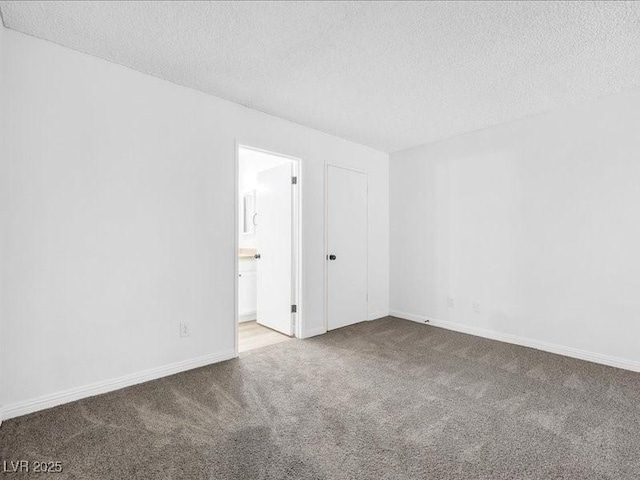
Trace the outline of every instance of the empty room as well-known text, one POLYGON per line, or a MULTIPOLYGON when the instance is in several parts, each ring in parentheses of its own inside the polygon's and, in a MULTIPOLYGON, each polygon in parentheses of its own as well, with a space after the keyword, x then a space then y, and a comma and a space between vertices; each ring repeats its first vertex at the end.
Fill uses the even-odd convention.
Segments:
POLYGON ((486 479, 639 479, 640 471, 640 2, 576 1, 321 1, 0 1, 0 478, 105 479, 486 479))

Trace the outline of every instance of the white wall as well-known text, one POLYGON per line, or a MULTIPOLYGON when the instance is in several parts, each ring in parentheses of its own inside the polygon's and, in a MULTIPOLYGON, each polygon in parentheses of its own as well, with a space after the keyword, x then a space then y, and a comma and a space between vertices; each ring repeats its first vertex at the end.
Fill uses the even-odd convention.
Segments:
POLYGON ((87 385, 127 376, 119 385, 131 381, 140 372, 167 366, 187 366, 229 357, 234 351, 235 180, 234 153, 236 142, 302 158, 303 204, 303 335, 312 335, 324 332, 324 175, 327 162, 368 171, 371 177, 370 284, 370 317, 388 314, 388 155, 49 43, 11 31, 4 31, 3 81, 2 222, 1 360, 4 368, 1 380, 0 401, 7 417, 83 395, 87 385), (191 322, 192 336, 180 340, 178 325, 184 318, 191 322))
MULTIPOLYGON (((4 88, 5 69, 4 52, 4 43, 5 29, 3 28, 1 18, 0 19, 0 252, 3 252, 3 244, 5 235, 4 226, 5 222, 4 217, 5 210, 3 206, 8 204, 5 194, 6 190, 2 175, 5 169, 5 162, 7 161, 5 153, 4 140, 5 137, 3 133, 5 128, 4 113, 5 112, 4 101, 5 95, 3 94, 4 88)), ((3 333, 3 296, 4 275, 3 274, 4 268, 3 257, 0 253, 0 385, 3 377, 3 356, 2 351, 3 347, 2 343, 3 333)), ((2 387, 0 386, 0 426, 2 424, 3 414, 2 409, 3 405, 2 400, 2 387)))
POLYGON ((390 155, 391 248, 391 310, 398 315, 419 320, 434 319, 451 328, 493 336, 629 368, 640 369, 640 183, 640 89, 390 155), (454 309, 447 306, 447 296, 455 296, 454 309), (472 302, 479 302, 480 313, 475 313, 472 302))

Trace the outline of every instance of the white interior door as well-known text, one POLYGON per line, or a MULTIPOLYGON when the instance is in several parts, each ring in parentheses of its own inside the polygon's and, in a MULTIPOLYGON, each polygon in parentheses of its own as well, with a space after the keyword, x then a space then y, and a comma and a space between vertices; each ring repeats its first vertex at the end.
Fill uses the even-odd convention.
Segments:
POLYGON ((287 163, 258 173, 258 184, 256 194, 256 204, 257 218, 256 233, 257 249, 259 257, 257 261, 257 323, 288 335, 293 335, 291 307, 292 299, 292 163, 287 163))
POLYGON ((368 282, 368 180, 366 174, 337 167, 328 166, 328 250, 327 254, 328 272, 328 329, 330 330, 366 320, 368 316, 367 298, 368 282))

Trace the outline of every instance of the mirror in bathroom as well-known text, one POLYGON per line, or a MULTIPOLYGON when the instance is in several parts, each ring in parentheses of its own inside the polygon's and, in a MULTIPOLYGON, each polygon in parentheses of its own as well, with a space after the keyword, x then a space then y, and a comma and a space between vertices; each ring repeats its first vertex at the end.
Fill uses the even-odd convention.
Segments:
POLYGON ((243 199, 243 234, 247 235, 251 235, 255 233, 256 220, 255 203, 255 191, 251 191, 244 194, 243 199))

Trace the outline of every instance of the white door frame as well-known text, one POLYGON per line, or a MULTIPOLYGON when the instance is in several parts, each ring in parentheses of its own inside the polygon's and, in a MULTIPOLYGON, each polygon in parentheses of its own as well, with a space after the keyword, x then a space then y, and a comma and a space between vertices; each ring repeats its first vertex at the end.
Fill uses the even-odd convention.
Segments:
POLYGON ((292 229, 293 233, 292 246, 293 252, 292 267, 292 301, 297 307, 297 312, 291 316, 295 323, 293 331, 296 338, 302 338, 302 323, 304 319, 303 313, 302 284, 303 279, 302 240, 302 163, 300 158, 252 146, 250 142, 242 142, 236 139, 234 149, 234 175, 235 179, 234 192, 234 210, 235 214, 234 223, 234 249, 233 253, 234 271, 234 346, 235 357, 239 355, 238 349, 239 311, 238 307, 239 271, 239 260, 238 256, 239 246, 239 194, 239 148, 243 148, 281 157, 291 160, 293 167, 293 175, 298 179, 293 191, 293 210, 292 229))
POLYGON ((329 331, 328 326, 328 312, 329 308, 328 287, 328 256, 329 214, 329 185, 328 172, 330 167, 338 168, 358 173, 365 174, 367 181, 367 236, 366 249, 367 265, 366 269, 367 287, 367 316, 366 320, 369 320, 369 230, 370 226, 369 177, 369 173, 365 171, 330 163, 325 163, 324 200, 324 254, 325 258, 324 265, 324 329, 326 334, 329 331))

